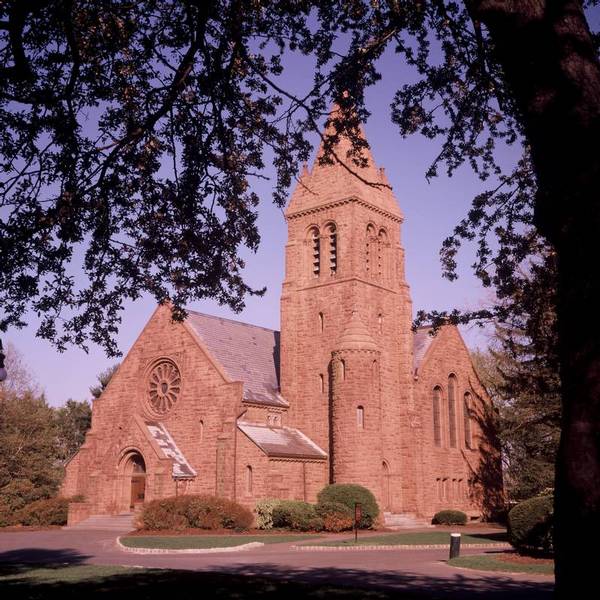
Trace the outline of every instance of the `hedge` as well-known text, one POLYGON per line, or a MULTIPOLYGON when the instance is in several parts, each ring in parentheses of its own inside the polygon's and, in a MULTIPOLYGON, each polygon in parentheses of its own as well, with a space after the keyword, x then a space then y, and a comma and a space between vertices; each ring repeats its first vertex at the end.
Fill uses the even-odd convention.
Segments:
POLYGON ((345 505, 350 511, 353 516, 355 503, 361 503, 362 517, 358 527, 363 528, 372 528, 375 524, 380 511, 374 496, 367 488, 356 484, 331 484, 322 489, 318 495, 318 500, 319 504, 334 502, 345 505))
POLYGON ((155 500, 144 504, 139 519, 139 524, 145 529, 151 530, 196 528, 205 529, 217 529, 221 528, 241 530, 246 530, 251 526, 254 520, 253 513, 246 508, 230 500, 206 495, 185 495, 155 500))
POLYGON ((468 517, 464 512, 457 510, 446 509, 448 510, 442 510, 435 514, 432 520, 432 524, 453 525, 466 525, 468 517))
POLYGON ((32 502, 16 512, 13 518, 13 523, 29 526, 67 525, 68 505, 71 500, 63 497, 56 497, 54 498, 42 499, 32 502))
POLYGON ((354 520, 353 515, 353 511, 343 504, 338 502, 324 502, 316 505, 315 509, 316 513, 323 521, 323 527, 325 531, 335 532, 339 532, 352 529, 354 520))
POLYGON ((273 528, 273 511, 281 502, 281 500, 275 499, 264 499, 258 501, 255 506, 256 522, 256 528, 267 530, 273 528))
POLYGON ((274 507, 272 514, 273 527, 287 528, 302 531, 311 531, 309 530, 319 531, 323 529, 323 520, 316 513, 315 507, 307 502, 291 500, 284 500, 274 507))
POLYGON ((508 530, 509 542, 517 549, 523 551, 536 551, 553 552, 553 496, 540 496, 523 501, 513 507, 508 514, 508 530))

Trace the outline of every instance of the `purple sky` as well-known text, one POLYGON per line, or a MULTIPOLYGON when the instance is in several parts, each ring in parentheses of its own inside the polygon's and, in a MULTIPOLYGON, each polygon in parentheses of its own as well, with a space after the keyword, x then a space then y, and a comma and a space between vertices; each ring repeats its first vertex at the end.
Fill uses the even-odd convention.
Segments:
MULTIPOLYGON (((473 261, 473 248, 467 248, 460 254, 459 279, 452 283, 442 279, 438 253, 442 241, 466 213, 474 196, 491 185, 482 183, 468 168, 462 168, 451 179, 441 175, 428 183, 423 174, 439 150, 439 144, 414 135, 403 141, 390 119, 390 105, 395 89, 407 80, 397 56, 390 52, 383 57, 381 64, 383 79, 368 92, 367 104, 372 116, 364 127, 377 165, 384 167, 405 217, 401 235, 406 252, 406 275, 412 294, 414 310, 429 309, 476 308, 492 300, 492 293, 482 288, 471 273, 470 266, 473 261)), ((270 182, 258 181, 254 187, 261 199, 258 224, 262 239, 258 254, 243 253, 247 261, 246 280, 255 287, 267 286, 267 294, 261 298, 248 298, 245 310, 237 314, 210 301, 193 303, 189 308, 273 328, 279 328, 279 302, 284 265, 283 251, 287 233, 282 212, 272 204, 270 182)), ((89 354, 74 348, 60 354, 48 342, 35 338, 37 322, 33 316, 29 326, 21 331, 11 330, 3 337, 17 347, 52 405, 60 405, 70 398, 79 400, 90 398, 89 387, 96 383, 96 375, 117 361, 107 358, 99 348, 91 346, 89 354)), ((150 297, 126 305, 118 341, 119 347, 125 355, 156 306, 150 297)), ((292 57, 289 70, 282 80, 293 89, 309 85, 312 78, 310 62, 292 57)), ((478 327, 462 328, 469 347, 485 346, 486 336, 478 327)), ((502 159, 510 163, 519 155, 519 148, 506 150, 502 159)))

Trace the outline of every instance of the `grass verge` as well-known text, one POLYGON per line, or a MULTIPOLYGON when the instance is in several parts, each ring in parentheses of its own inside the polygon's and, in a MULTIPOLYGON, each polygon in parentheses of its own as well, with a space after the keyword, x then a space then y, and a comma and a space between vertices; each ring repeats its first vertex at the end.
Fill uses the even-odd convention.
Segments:
POLYGON ((246 535, 212 536, 205 535, 195 536, 178 536, 124 536, 119 539, 124 546, 135 548, 180 549, 196 549, 229 548, 253 542, 260 542, 266 544, 270 544, 301 541, 309 539, 314 536, 306 535, 246 535))
MULTIPOLYGON (((422 545, 449 544, 450 540, 450 532, 430 532, 408 533, 387 534, 375 536, 365 536, 361 538, 360 532, 356 543, 353 537, 349 539, 311 544, 321 546, 362 546, 385 545, 422 545)), ((478 544, 501 543, 507 541, 507 535, 503 532, 480 534, 461 534, 461 544, 478 544)))
POLYGON ((168 597, 180 600, 197 600, 200 594, 203 598, 228 600, 234 598, 269 600, 320 600, 324 598, 335 600, 416 600, 414 595, 340 586, 321 581, 317 584, 309 584, 269 577, 249 576, 234 574, 118 567, 113 566, 78 565, 65 567, 47 568, 20 565, 8 568, 3 565, 0 571, 0 586, 3 600, 72 600, 106 598, 108 594, 133 600, 163 600, 168 597))
POLYGON ((474 555, 472 556, 464 556, 452 559, 448 561, 449 565, 458 567, 488 571, 496 571, 516 573, 523 573, 552 575, 554 572, 554 567, 552 563, 545 563, 529 564, 518 562, 512 562, 509 560, 502 560, 492 555, 474 555))

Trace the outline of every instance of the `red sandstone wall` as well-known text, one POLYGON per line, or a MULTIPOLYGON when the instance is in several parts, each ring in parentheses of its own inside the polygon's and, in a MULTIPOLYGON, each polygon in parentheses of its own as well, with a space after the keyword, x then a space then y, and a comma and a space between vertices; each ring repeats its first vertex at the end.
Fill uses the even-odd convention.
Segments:
POLYGON ((499 468, 499 450, 491 430, 483 431, 488 425, 485 419, 491 404, 489 398, 481 386, 473 369, 470 357, 457 329, 453 327, 443 327, 429 349, 419 370, 415 396, 420 412, 423 430, 423 456, 422 460, 423 488, 421 512, 429 516, 442 509, 455 508, 463 510, 473 517, 487 513, 502 501, 502 483, 499 468), (451 373, 456 375, 458 386, 456 397, 456 420, 457 442, 456 449, 449 445, 448 377, 451 373), (443 395, 441 415, 442 433, 441 447, 434 444, 433 408, 432 391, 437 384, 442 387, 443 395), (470 392, 473 405, 473 414, 471 420, 472 439, 471 448, 466 447, 465 440, 463 402, 465 392, 470 392), (485 490, 481 486, 485 480, 485 490))
POLYGON ((112 511, 119 495, 118 488, 117 468, 122 451, 126 448, 136 448, 143 454, 147 470, 146 499, 174 494, 175 486, 169 469, 158 458, 133 418, 134 413, 150 418, 145 405, 147 368, 158 358, 167 357, 175 361, 181 371, 182 385, 180 397, 170 412, 161 419, 198 475, 196 480, 185 486, 188 493, 215 493, 217 486, 216 464, 217 446, 221 445, 224 458, 221 465, 222 494, 232 497, 234 476, 233 449, 235 419, 241 405, 241 385, 227 383, 198 346, 183 324, 171 323, 169 309, 161 306, 155 313, 126 357, 101 398, 94 402, 92 427, 79 458, 74 459, 67 468, 64 492, 84 494, 100 512, 112 511))
MULTIPOLYGON (((286 275, 282 298, 282 393, 290 403, 290 421, 325 449, 329 449, 330 360, 337 340, 355 308, 381 350, 380 364, 381 404, 382 415, 380 433, 383 455, 373 456, 370 471, 383 478, 383 459, 387 462, 393 510, 416 511, 417 489, 417 458, 411 426, 412 396, 412 333, 410 329, 412 313, 409 291, 404 279, 403 251, 401 247, 398 219, 359 203, 348 201, 331 208, 317 209, 288 218, 289 240, 286 250, 286 275), (338 268, 334 277, 328 273, 327 239, 323 236, 321 248, 323 266, 317 279, 311 274, 311 247, 306 235, 312 226, 318 226, 322 233, 329 222, 335 222, 338 233, 338 268), (377 259, 372 258, 370 271, 366 265, 366 230, 369 223, 378 231, 384 226, 388 237, 379 269, 377 259), (325 377, 324 391, 320 389, 319 374, 325 377), (319 312, 323 314, 324 326, 320 332, 319 312)), ((351 418, 352 425, 343 425, 342 435, 350 438, 357 435, 355 421, 351 418)), ((368 396, 378 391, 365 389, 364 394, 368 396)))

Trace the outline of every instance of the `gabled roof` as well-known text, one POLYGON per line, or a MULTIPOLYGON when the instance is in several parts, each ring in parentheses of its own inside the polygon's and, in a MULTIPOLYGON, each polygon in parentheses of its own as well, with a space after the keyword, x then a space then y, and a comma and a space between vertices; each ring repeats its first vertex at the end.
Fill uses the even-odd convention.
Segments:
POLYGON ((252 403, 284 407, 290 406, 280 393, 279 375, 280 335, 278 331, 227 319, 208 315, 189 310, 186 322, 201 339, 214 359, 218 361, 230 379, 243 382, 243 400, 252 403))
POLYGON ((432 327, 421 327, 413 334, 413 372, 416 374, 424 358, 427 351, 430 347, 435 337, 431 335, 432 327))
POLYGON ((269 457, 280 458, 315 459, 324 459, 328 456, 321 448, 300 431, 297 429, 286 427, 271 427, 240 421, 237 427, 269 457))

